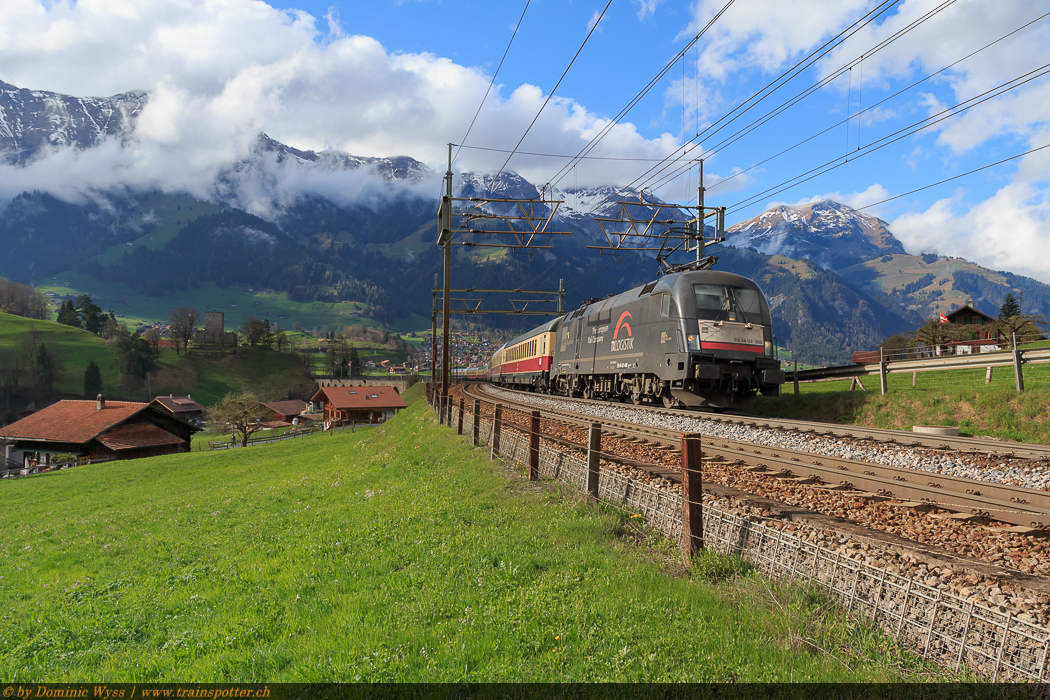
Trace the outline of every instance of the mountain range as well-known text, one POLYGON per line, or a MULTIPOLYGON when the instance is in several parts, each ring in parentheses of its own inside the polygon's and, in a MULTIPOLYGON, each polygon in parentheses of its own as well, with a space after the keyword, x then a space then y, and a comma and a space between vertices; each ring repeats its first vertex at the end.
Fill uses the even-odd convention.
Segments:
MULTIPOLYGON (((223 166, 202 189, 208 196, 155 187, 113 186, 73 202, 39 189, 0 203, 0 234, 8 254, 0 258, 0 277, 46 285, 54 276, 75 274, 79 285, 103 305, 120 303, 134 315, 136 294, 175 306, 181 296, 205 288, 277 293, 292 302, 351 303, 355 315, 389 326, 429 325, 433 275, 442 269, 436 239, 437 177, 425 164, 408 157, 360 157, 332 150, 301 150, 260 133, 249 151, 223 166), (323 185, 289 197, 282 187, 291 173, 312 183, 355 174, 367 180, 368 196, 345 200, 323 185), (105 297, 118 283, 126 291, 118 300, 105 297)), ((881 337, 914 329, 930 316, 968 303, 994 316, 1008 291, 1022 297, 1025 313, 1050 313, 1050 287, 1034 280, 940 255, 909 255, 885 222, 830 200, 799 206, 779 206, 729 228, 725 245, 708 251, 720 257, 716 267, 757 279, 771 301, 777 340, 808 362, 841 362, 857 349, 877 347, 881 337)), ((572 235, 549 237, 544 249, 514 253, 502 248, 456 247, 453 272, 456 287, 556 289, 564 279, 569 307, 649 281, 659 273, 653 256, 622 251, 602 255, 592 247, 604 239, 596 218, 617 212, 624 200, 636 214, 649 216, 660 202, 616 186, 563 189, 540 188, 511 171, 499 175, 460 172, 454 182, 456 196, 544 200, 535 206, 537 215, 549 216, 553 201, 561 201, 550 227, 572 235)), ((64 148, 90 151, 109 139, 134 144, 136 119, 149 101, 147 92, 129 92, 105 98, 78 98, 0 84, 0 167, 13 173, 64 148)), ((490 213, 508 213, 516 204, 488 204, 490 213)), ((353 319, 336 315, 324 326, 345 326, 353 319)), ((508 324, 508 316, 488 316, 487 325, 508 324)), ((520 328, 534 319, 515 319, 520 328)))

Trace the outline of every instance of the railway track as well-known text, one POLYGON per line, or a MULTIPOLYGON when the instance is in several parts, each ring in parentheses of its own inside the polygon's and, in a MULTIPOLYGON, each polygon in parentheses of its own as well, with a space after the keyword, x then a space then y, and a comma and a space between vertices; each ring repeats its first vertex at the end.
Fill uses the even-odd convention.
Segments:
MULTIPOLYGON (((898 501, 901 507, 919 510, 934 507, 952 513, 946 518, 963 521, 997 521, 1012 526, 1010 531, 1031 535, 1043 534, 1050 525, 1050 493, 1014 486, 834 457, 719 438, 704 438, 702 447, 705 459, 737 464, 751 473, 813 488, 846 492, 869 501, 898 501)), ((677 455, 682 432, 602 418, 603 431, 613 437, 655 447, 677 455)), ((545 417, 586 428, 594 419, 568 410, 544 409, 545 417)), ((471 387, 464 392, 468 397, 490 401, 494 399, 483 394, 480 387, 471 387)), ((673 481, 678 479, 677 473, 660 465, 652 465, 658 474, 673 481)), ((520 410, 530 410, 528 403, 520 403, 520 410)))
MULTIPOLYGON (((966 454, 979 454, 998 459, 1010 459, 1014 458, 1050 461, 1050 445, 1038 445, 1010 442, 994 439, 912 433, 898 430, 848 426, 808 421, 766 418, 706 412, 701 413, 691 410, 641 405, 632 407, 656 415, 702 419, 731 425, 789 431, 845 439, 865 440, 890 445, 957 451, 966 454)), ((573 398, 573 402, 601 406, 610 404, 605 401, 573 398)))

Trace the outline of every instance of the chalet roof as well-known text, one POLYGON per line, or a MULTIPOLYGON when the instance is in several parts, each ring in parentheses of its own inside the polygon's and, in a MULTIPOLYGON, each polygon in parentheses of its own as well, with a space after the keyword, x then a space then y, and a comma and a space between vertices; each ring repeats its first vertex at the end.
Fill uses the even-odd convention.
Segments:
POLYGON ((84 443, 142 411, 148 408, 150 404, 135 402, 106 401, 103 409, 97 410, 95 400, 62 400, 0 430, 2 437, 74 443, 84 443))
POLYGON ((273 411, 282 415, 297 415, 304 409, 308 407, 307 401, 297 400, 289 400, 269 402, 263 402, 262 405, 273 411))
POLYGON ((138 424, 121 425, 103 434, 98 437, 99 442, 116 451, 139 448, 180 444, 184 441, 174 435, 151 423, 136 423, 138 424))
POLYGON ((175 415, 182 413, 186 413, 204 411, 205 407, 197 402, 192 400, 190 396, 180 397, 168 396, 170 397, 157 396, 153 401, 175 415))
POLYGON ((392 387, 378 386, 364 386, 360 387, 323 387, 312 397, 312 401, 322 401, 338 409, 357 409, 380 410, 386 408, 406 408, 407 404, 392 387))
POLYGON ((962 312, 967 311, 989 320, 990 321, 995 321, 996 319, 976 309, 970 305, 966 304, 945 315, 950 321, 955 317, 962 314, 962 312))

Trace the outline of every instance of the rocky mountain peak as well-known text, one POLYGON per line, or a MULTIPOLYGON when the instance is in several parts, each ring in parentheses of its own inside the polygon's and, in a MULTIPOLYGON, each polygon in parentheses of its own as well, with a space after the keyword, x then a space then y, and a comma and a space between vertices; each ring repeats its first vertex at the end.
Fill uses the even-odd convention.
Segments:
POLYGON ((144 91, 133 91, 106 97, 91 97, 81 98, 50 92, 24 89, 0 81, 0 161, 10 164, 23 165, 55 148, 68 147, 84 149, 99 145, 103 140, 110 137, 124 139, 131 131, 134 121, 147 103, 149 94, 144 91))
POLYGON ((736 224, 728 229, 726 245, 734 247, 750 247, 769 255, 781 254, 789 257, 810 259, 823 267, 837 270, 870 259, 890 254, 906 253, 904 248, 889 230, 886 222, 872 216, 864 214, 844 204, 830 200, 823 200, 799 206, 778 205, 749 220, 736 224))

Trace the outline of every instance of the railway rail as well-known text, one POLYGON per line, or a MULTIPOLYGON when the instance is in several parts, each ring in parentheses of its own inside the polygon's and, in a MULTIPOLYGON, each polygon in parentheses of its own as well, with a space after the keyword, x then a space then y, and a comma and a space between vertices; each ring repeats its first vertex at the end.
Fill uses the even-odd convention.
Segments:
MULTIPOLYGON (((718 438, 706 438, 703 442, 703 456, 741 464, 752 473, 812 487, 854 492, 856 496, 869 500, 899 500, 904 507, 928 510, 931 506, 952 512, 950 518, 958 520, 993 520, 1014 526, 1012 531, 1024 534, 1043 533, 1050 525, 1050 493, 1014 486, 828 456, 793 450, 760 446, 749 443, 718 438)), ((628 440, 633 439, 677 453, 681 432, 650 426, 644 426, 602 418, 603 429, 628 440)), ((545 414, 575 425, 586 426, 595 421, 570 411, 546 409, 545 414)), ((655 471, 673 481, 678 479, 676 474, 653 464, 655 471)), ((493 400, 479 393, 480 387, 474 387, 466 394, 474 398, 493 400)))

